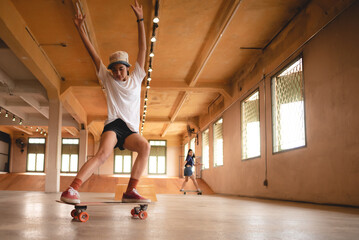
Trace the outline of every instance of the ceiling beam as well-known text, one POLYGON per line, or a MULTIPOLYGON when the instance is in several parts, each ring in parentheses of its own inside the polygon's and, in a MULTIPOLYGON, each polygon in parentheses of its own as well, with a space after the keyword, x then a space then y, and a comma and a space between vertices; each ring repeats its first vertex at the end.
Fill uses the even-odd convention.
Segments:
POLYGON ((92 121, 91 124, 88 125, 88 129, 89 131, 94 137, 95 142, 96 142, 100 141, 102 130, 97 127, 96 126, 96 122, 94 121, 92 121))
POLYGON ((176 91, 197 92, 203 92, 207 93, 210 92, 214 92, 219 93, 228 98, 231 98, 230 87, 227 85, 220 84, 216 83, 197 83, 196 86, 188 86, 186 83, 182 82, 157 81, 156 81, 151 82, 151 90, 170 91, 176 91))
POLYGON ((62 103, 64 107, 67 111, 79 124, 83 124, 87 127, 87 113, 73 93, 72 89, 70 86, 65 92, 61 94, 60 98, 62 103))
POLYGON ((203 45, 192 66, 186 78, 187 84, 192 87, 196 85, 199 77, 206 64, 217 46, 223 34, 233 18, 237 11, 242 0, 230 0, 228 1, 224 1, 211 27, 209 32, 208 32, 203 45))
MULTIPOLYGON (((22 111, 18 110, 19 108, 15 107, 17 106, 8 105, 3 98, 1 99, 0 100, 0 107, 2 107, 9 111, 13 114, 14 114, 24 120, 27 119, 27 114, 22 111)), ((12 119, 12 116, 9 115, 9 119, 11 117, 12 119)), ((2 110, 3 112, 5 111, 3 110, 2 110)))
POLYGON ((35 109, 41 114, 48 119, 49 119, 49 108, 47 107, 42 107, 40 103, 34 97, 28 96, 19 96, 20 98, 31 106, 35 109))
POLYGON ((174 122, 177 116, 183 105, 188 98, 189 94, 188 92, 181 92, 178 98, 178 100, 176 104, 174 106, 173 112, 170 117, 170 122, 164 126, 163 131, 162 129, 161 137, 164 137, 166 134, 172 122, 174 122))
POLYGON ((21 131, 28 135, 33 135, 33 132, 27 130, 21 127, 15 126, 11 126, 15 129, 21 131))
POLYGON ((73 137, 79 136, 79 130, 73 127, 63 127, 63 129, 69 133, 73 136, 75 136, 73 137))
POLYGON ((76 0, 72 0, 72 2, 74 9, 74 15, 79 9, 83 16, 86 15, 84 26, 85 33, 86 33, 89 39, 99 56, 101 56, 98 46, 97 40, 94 29, 92 21, 91 14, 88 7, 87 2, 86 0, 84 1, 76 0))
POLYGON ((0 3, 0 37, 6 44, 40 82, 45 88, 49 97, 52 98, 58 98, 59 95, 61 82, 60 77, 53 65, 46 54, 41 48, 36 40, 35 36, 32 34, 25 21, 10 0, 2 0, 0 3))
MULTIPOLYGON (((197 82, 201 73, 218 44, 223 34, 233 18, 237 11, 242 0, 230 0, 228 1, 224 1, 217 15, 216 19, 213 23, 209 31, 200 51, 195 60, 189 72, 186 77, 187 89, 180 89, 185 90, 179 102, 173 106, 175 106, 174 112, 170 118, 170 123, 166 124, 162 130, 161 137, 165 136, 171 124, 176 118, 182 107, 184 103, 187 99, 191 90, 195 87, 196 91, 200 89, 203 91, 216 91, 221 93, 225 98, 231 98, 231 93, 230 95, 229 89, 225 89, 222 85, 222 87, 219 92, 218 85, 215 88, 204 85, 202 89, 197 87, 197 82)), ((151 88, 154 89, 156 83, 151 83, 151 88)))

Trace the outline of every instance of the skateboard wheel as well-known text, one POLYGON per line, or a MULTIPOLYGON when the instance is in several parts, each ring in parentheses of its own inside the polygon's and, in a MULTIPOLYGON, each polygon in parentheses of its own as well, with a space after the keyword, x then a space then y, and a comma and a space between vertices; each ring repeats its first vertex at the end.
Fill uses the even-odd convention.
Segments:
POLYGON ((89 216, 87 212, 81 212, 78 217, 78 219, 82 222, 87 222, 89 218, 89 216))
POLYGON ((138 216, 137 215, 135 210, 134 207, 131 211, 131 215, 134 217, 138 216))
POLYGON ((74 219, 77 215, 77 211, 75 209, 71 211, 71 215, 74 219))
POLYGON ((141 220, 145 220, 146 219, 148 215, 146 211, 140 211, 140 213, 138 215, 141 220))

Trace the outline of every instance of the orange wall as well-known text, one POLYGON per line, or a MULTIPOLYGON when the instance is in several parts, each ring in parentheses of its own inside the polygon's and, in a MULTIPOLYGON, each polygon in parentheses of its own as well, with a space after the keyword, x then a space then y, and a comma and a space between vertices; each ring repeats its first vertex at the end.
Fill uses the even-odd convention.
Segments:
MULTIPOLYGON (((219 193, 325 203, 354 205, 359 206, 359 110, 359 101, 357 97, 359 88, 359 34, 358 30, 359 16, 359 3, 358 1, 324 29, 302 49, 303 57, 307 146, 303 148, 275 154, 272 153, 271 107, 270 76, 265 79, 266 89, 266 105, 264 99, 264 85, 261 81, 262 75, 281 70, 275 68, 289 56, 294 47, 292 43, 301 33, 294 27, 277 41, 272 44, 276 46, 264 53, 262 59, 245 81, 243 89, 255 89, 257 85, 260 90, 261 157, 245 161, 241 161, 240 109, 240 100, 234 104, 223 113, 224 159, 224 166, 213 168, 213 149, 210 145, 210 169, 203 171, 203 178, 215 192, 219 193), (262 184, 265 178, 265 140, 267 144, 268 188, 262 184), (267 139, 264 139, 265 135, 265 123, 267 139)), ((239 100, 243 99, 252 93, 248 90, 248 94, 241 96, 239 100)), ((212 127, 210 123, 210 142, 212 142, 212 127)), ((297 47, 304 43, 296 42, 297 47)), ((205 130, 205 126, 201 126, 201 130, 205 130)), ((285 60, 284 65, 289 62, 285 60)))

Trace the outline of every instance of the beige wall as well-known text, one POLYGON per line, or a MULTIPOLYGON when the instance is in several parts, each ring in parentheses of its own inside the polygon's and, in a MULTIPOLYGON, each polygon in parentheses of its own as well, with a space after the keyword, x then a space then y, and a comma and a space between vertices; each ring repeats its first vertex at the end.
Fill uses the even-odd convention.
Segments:
MULTIPOLYGON (((2 127, 1 131, 5 132, 11 135, 12 147, 11 145, 10 164, 10 172, 19 173, 26 172, 27 151, 27 147, 24 148, 24 152, 21 154, 20 148, 16 146, 15 141, 18 137, 22 137, 26 138, 33 137, 42 137, 44 136, 39 134, 37 135, 29 136, 26 134, 19 132, 11 132, 8 128, 2 127)), ((159 176, 164 177, 178 177, 179 170, 178 161, 178 157, 180 153, 179 141, 171 139, 167 139, 167 174, 159 176)), ((105 175, 112 175, 114 170, 114 155, 112 154, 107 160, 100 168, 96 170, 94 174, 105 175)), ((96 153, 99 143, 95 143, 93 136, 89 133, 88 142, 88 149, 87 153, 89 159, 96 153)), ((62 138, 74 138, 73 136, 67 133, 62 134, 62 138)), ((143 176, 147 176, 147 166, 143 176)), ((133 161, 136 157, 136 153, 133 153, 133 161)), ((123 177, 129 177, 129 175, 123 175, 123 177)))
MULTIPOLYGON (((273 154, 272 148, 270 76, 265 78, 266 90, 266 105, 264 98, 264 82, 260 80, 262 75, 280 70, 277 66, 282 62, 282 66, 288 63, 285 59, 289 57, 291 51, 302 44, 300 41, 295 42, 301 27, 296 30, 295 26, 275 43, 272 43, 276 46, 264 53, 262 59, 244 82, 243 89, 248 90, 247 94, 240 95, 239 100, 243 99, 259 86, 260 91, 261 157, 245 161, 241 161, 240 112, 240 100, 234 104, 222 114, 224 121, 223 125, 224 147, 224 166, 213 168, 213 149, 210 145, 210 170, 203 170, 203 178, 215 192, 219 193, 263 197, 324 203, 346 204, 359 206, 359 111, 359 101, 357 97, 359 88, 359 34, 358 30, 359 16, 359 2, 357 2, 323 30, 302 49, 303 56, 306 128, 307 146, 299 149, 273 154), (265 126, 266 122, 268 175, 269 187, 264 187, 263 182, 265 178, 265 126)), ((212 128, 210 124, 210 142, 212 142, 212 128)), ((201 126, 202 131, 207 126, 201 126)), ((289 60, 298 55, 300 51, 289 60)))

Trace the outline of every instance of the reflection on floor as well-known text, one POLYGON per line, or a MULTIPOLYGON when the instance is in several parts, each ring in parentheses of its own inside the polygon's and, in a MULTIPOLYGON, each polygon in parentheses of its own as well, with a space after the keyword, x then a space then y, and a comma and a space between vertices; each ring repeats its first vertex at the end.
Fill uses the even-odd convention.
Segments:
MULTIPOLYGON (((60 193, 49 194, 38 192, 0 191, 0 239, 124 239, 262 239, 313 239, 317 240, 338 239, 356 239, 359 235, 359 209, 355 208, 317 205, 309 204, 235 197, 216 195, 197 195, 193 194, 183 195, 158 195, 158 202, 149 205, 147 220, 133 219, 130 214, 131 205, 90 206, 87 211, 90 216, 89 220, 85 223, 74 221, 70 215, 73 206, 57 203, 60 193)), ((114 194, 106 193, 81 193, 81 201, 91 201, 103 198, 110 200, 114 198, 114 194)))

